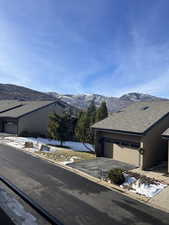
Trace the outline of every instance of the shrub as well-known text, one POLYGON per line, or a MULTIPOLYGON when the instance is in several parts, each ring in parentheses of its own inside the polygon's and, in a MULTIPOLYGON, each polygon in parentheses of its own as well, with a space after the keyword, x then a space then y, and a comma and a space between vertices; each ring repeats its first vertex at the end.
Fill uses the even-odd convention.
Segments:
POLYGON ((115 169, 111 169, 108 173, 108 177, 111 181, 111 182, 115 184, 120 185, 125 181, 125 178, 123 174, 123 170, 120 168, 113 168, 115 169))

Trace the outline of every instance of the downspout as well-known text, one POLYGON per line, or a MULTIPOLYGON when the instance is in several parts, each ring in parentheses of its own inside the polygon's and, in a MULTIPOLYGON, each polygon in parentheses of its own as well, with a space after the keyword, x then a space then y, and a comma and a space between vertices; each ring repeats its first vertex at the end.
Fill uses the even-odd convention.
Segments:
POLYGON ((19 136, 19 119, 17 119, 17 136, 19 136))

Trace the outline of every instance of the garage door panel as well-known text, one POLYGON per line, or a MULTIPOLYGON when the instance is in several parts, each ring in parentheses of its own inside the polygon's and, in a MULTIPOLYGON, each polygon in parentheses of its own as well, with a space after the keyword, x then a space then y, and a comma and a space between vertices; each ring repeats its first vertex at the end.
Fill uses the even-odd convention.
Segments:
POLYGON ((113 144, 108 142, 104 142, 104 157, 111 158, 113 157, 113 144))
POLYGON ((7 122, 6 124, 5 122, 4 131, 5 133, 14 134, 18 133, 17 132, 17 124, 12 122, 7 122))
POLYGON ((113 159, 116 160, 124 162, 137 166, 139 166, 139 151, 137 149, 131 148, 128 147, 115 144, 113 146, 113 159))

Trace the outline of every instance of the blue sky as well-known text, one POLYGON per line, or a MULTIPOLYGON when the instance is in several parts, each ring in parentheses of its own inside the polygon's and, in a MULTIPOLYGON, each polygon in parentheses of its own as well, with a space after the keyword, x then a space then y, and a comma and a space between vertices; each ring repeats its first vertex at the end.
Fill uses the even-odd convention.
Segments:
POLYGON ((164 97, 169 97, 169 0, 163 0, 84 0, 17 0, 13 1, 5 0, 0 0, 0 83, 12 83, 43 91, 55 91, 59 93, 67 93, 71 94, 86 93, 95 93, 112 96, 119 96, 125 93, 132 92, 141 92, 164 97))

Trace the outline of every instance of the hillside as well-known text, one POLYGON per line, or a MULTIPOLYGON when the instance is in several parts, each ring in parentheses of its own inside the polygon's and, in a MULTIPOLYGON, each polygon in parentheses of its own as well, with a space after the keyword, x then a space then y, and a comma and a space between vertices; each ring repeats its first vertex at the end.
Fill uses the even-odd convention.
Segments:
POLYGON ((9 84, 0 84, 0 100, 18 100, 29 101, 46 100, 55 100, 56 98, 49 95, 45 93, 33 90, 25 87, 9 84))
POLYGON ((0 84, 0 100, 12 100, 29 101, 54 101, 58 100, 59 105, 60 104, 66 109, 70 108, 70 106, 74 113, 75 112, 78 110, 72 106, 68 105, 67 103, 62 101, 62 100, 52 96, 46 93, 41 92, 28 88, 11 84, 0 84))

